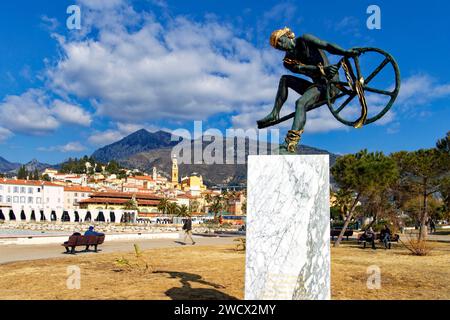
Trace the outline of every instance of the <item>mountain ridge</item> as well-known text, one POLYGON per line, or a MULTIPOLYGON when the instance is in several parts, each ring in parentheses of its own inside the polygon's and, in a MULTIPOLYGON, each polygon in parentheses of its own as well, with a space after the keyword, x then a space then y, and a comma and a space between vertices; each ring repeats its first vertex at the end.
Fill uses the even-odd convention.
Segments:
MULTIPOLYGON (((163 131, 152 134, 143 129, 130 135, 115 143, 103 147, 92 154, 92 157, 99 161, 108 161, 115 160, 125 167, 138 169, 143 171, 150 172, 154 166, 167 177, 170 177, 170 172, 172 165, 172 148, 180 142, 176 141, 170 141, 171 134, 163 131), (155 143, 155 134, 164 139, 162 143, 155 143), (138 136, 139 141, 132 141, 135 136, 138 136), (128 145, 135 146, 139 146, 139 148, 127 147, 128 145), (150 143, 146 145, 145 141, 146 137, 150 143), (125 147, 125 150, 120 150, 120 147, 125 147)), ((206 184, 210 186, 215 185, 242 185, 246 183, 247 173, 247 161, 243 164, 204 164, 194 164, 193 158, 194 140, 185 139, 182 142, 190 144, 191 152, 191 160, 190 164, 179 163, 180 176, 187 176, 194 173, 197 173, 202 175, 206 184)), ((338 156, 325 150, 320 149, 308 146, 300 145, 298 154, 326 154, 330 155, 330 165, 333 165, 338 156)), ((245 140, 245 161, 249 153, 249 145, 250 141, 247 137, 245 140)), ((223 138, 222 143, 224 157, 226 154, 226 149, 229 145, 226 138, 223 138)), ((233 155, 235 159, 238 148, 237 144, 237 140, 233 140, 233 155)), ((202 153, 212 142, 207 142, 202 139, 202 153)), ((278 147, 278 145, 271 145, 267 144, 267 154, 271 154, 270 150, 278 147)))

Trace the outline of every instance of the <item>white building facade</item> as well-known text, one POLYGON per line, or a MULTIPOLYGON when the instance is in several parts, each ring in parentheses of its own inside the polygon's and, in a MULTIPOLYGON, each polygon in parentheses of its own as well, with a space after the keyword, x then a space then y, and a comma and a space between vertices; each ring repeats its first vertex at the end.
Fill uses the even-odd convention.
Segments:
POLYGON ((64 205, 64 188, 65 187, 48 182, 42 181, 16 180, 8 180, 4 179, 0 181, 0 204, 4 207, 9 207, 15 210, 27 210, 33 208, 42 210, 47 209, 51 209, 56 210, 63 209, 64 205))

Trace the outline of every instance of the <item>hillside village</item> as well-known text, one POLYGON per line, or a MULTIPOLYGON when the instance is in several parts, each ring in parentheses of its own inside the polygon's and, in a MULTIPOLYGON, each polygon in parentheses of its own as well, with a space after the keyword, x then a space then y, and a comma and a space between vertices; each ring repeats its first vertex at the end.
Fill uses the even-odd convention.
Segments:
POLYGON ((63 221, 82 220, 87 221, 91 219, 101 222, 113 222, 102 211, 122 211, 127 210, 134 213, 132 219, 123 214, 120 222, 153 221, 158 218, 192 216, 217 219, 219 215, 245 216, 245 192, 213 190, 207 188, 200 174, 183 175, 179 170, 177 158, 172 157, 171 177, 167 177, 155 167, 148 173, 123 168, 113 161, 104 166, 89 159, 71 160, 62 165, 60 169, 46 168, 41 174, 37 172, 27 172, 24 167, 20 168, 15 178, 0 178, 0 220, 59 220, 63 221), (85 214, 94 210, 96 218, 85 214), (83 219, 79 217, 79 212, 84 212, 83 219))

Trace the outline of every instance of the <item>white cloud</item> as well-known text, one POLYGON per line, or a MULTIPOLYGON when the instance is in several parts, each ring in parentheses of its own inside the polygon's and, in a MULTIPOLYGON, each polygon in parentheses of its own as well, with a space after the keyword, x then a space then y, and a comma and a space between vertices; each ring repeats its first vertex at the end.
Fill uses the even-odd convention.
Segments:
POLYGON ((28 134, 41 134, 50 132, 58 128, 59 124, 58 120, 52 115, 49 106, 49 101, 43 91, 34 89, 31 89, 19 96, 6 96, 4 100, 0 104, 0 125, 13 132, 18 132, 28 134))
POLYGON ((418 74, 402 80, 402 86, 399 95, 398 99, 398 103, 408 107, 427 104, 434 100, 450 96, 450 83, 439 83, 438 79, 435 78, 427 74, 418 74))
POLYGON ((133 133, 139 130, 144 129, 150 132, 155 132, 161 130, 168 132, 172 132, 172 130, 168 128, 163 128, 153 125, 149 124, 145 124, 125 123, 117 122, 114 129, 110 129, 103 131, 94 131, 88 139, 89 143, 95 146, 104 146, 116 142, 133 133))
POLYGON ((88 139, 89 143, 93 145, 100 146, 106 145, 120 140, 127 135, 117 130, 114 130, 110 129, 112 130, 108 130, 101 132, 102 131, 97 131, 92 134, 88 139))
POLYGON ((86 150, 86 148, 79 142, 70 142, 64 145, 61 145, 49 147, 41 147, 37 149, 40 151, 54 152, 55 151, 65 153, 75 153, 80 152, 86 150))
POLYGON ((83 126, 90 126, 92 120, 91 115, 82 108, 78 106, 59 100, 55 100, 53 103, 52 113, 59 119, 64 122, 69 123, 77 124, 83 126))
POLYGON ((20 95, 14 95, 6 96, 0 104, 0 126, 12 132, 34 135, 46 134, 55 131, 63 123, 69 123, 89 126, 91 122, 91 118, 90 114, 83 110, 81 107, 70 104, 61 100, 51 100, 43 90, 37 89, 31 89, 20 95))
POLYGON ((0 142, 2 142, 6 140, 13 135, 11 131, 5 128, 1 127, 0 128, 0 142))
MULTIPOLYGON (((247 41, 238 37, 229 25, 212 21, 198 23, 179 16, 164 26, 150 15, 141 16, 141 23, 130 31, 116 26, 117 21, 122 21, 111 17, 118 14, 112 9, 103 13, 113 26, 104 27, 104 20, 100 24, 94 22, 93 27, 98 28, 98 35, 95 39, 87 37, 81 40, 64 39, 60 42, 64 57, 48 74, 52 88, 61 93, 91 100, 99 115, 107 116, 118 121, 143 122, 161 119, 186 120, 203 120, 218 113, 240 112, 242 104, 259 104, 273 99, 279 77, 273 73, 273 62, 278 53, 273 50, 260 50, 247 41)), ((281 73, 281 56, 276 59, 281 73)))

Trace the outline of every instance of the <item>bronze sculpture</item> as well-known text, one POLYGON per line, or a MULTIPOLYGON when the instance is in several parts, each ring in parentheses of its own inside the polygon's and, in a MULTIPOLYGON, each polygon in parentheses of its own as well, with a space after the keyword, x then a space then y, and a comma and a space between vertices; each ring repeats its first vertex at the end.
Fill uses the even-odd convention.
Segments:
POLYGON ((280 80, 279 86, 273 110, 264 118, 257 122, 259 129, 266 128, 294 117, 292 128, 288 133, 284 143, 280 147, 280 154, 290 154, 295 153, 306 123, 306 113, 326 104, 336 119, 344 124, 358 128, 376 121, 382 117, 389 111, 398 95, 400 88, 400 74, 398 66, 393 57, 384 51, 376 48, 353 48, 347 51, 336 45, 319 39, 312 35, 306 34, 300 37, 296 38, 294 34, 288 27, 274 31, 270 38, 270 44, 275 48, 286 52, 284 60, 284 67, 294 73, 302 74, 309 77, 313 82, 290 75, 283 75, 280 80), (392 91, 369 87, 369 84, 384 67, 389 64, 392 66, 395 74, 395 85, 392 91), (366 52, 372 52, 385 56, 383 61, 366 79, 362 76, 359 64, 359 57, 366 52), (365 96, 365 91, 388 96, 390 99, 386 106, 376 116, 368 117, 368 108, 365 96), (296 101, 296 111, 290 115, 280 118, 279 113, 288 96, 289 87, 294 90, 302 96, 296 101), (357 96, 361 107, 361 114, 359 118, 353 121, 345 119, 338 114, 357 96), (343 56, 339 63, 331 65, 324 51, 337 55, 343 56), (334 106, 336 99, 348 96, 346 100, 338 106, 334 106), (341 81, 339 77, 339 71, 342 67, 347 81, 341 81), (355 74, 350 58, 353 59, 356 70, 355 74))

